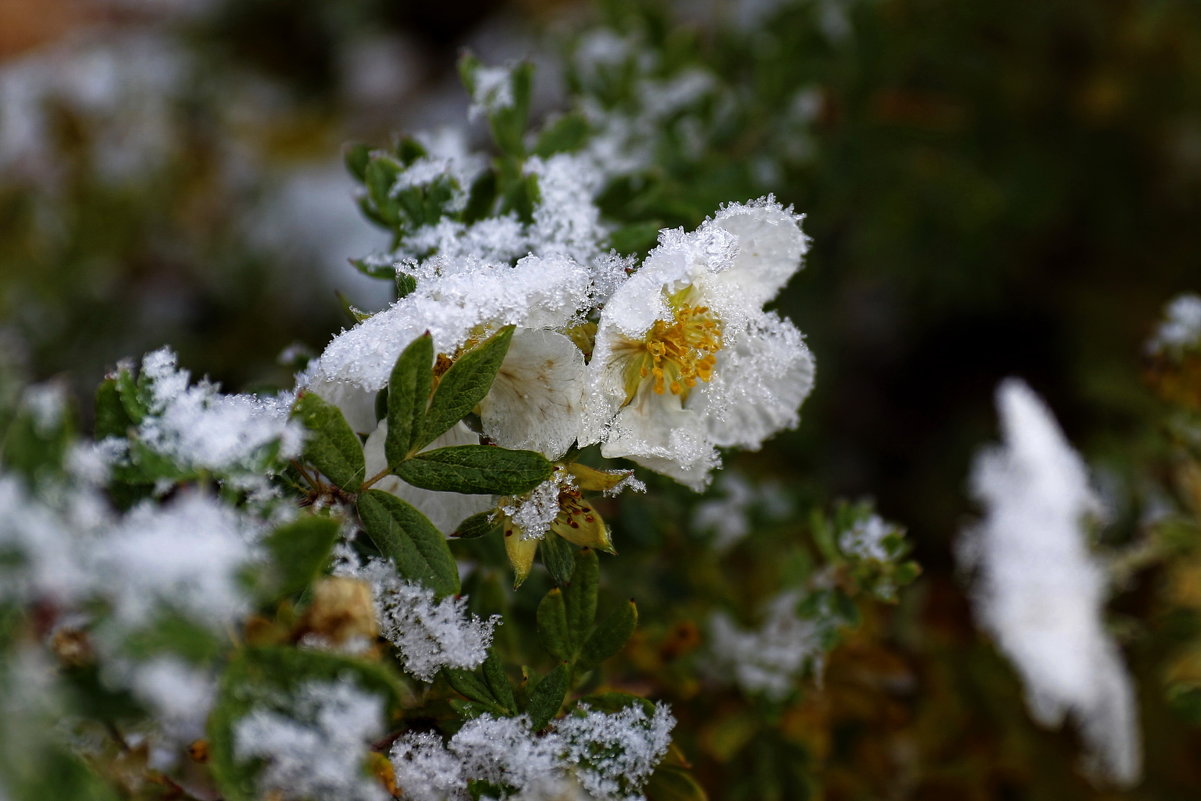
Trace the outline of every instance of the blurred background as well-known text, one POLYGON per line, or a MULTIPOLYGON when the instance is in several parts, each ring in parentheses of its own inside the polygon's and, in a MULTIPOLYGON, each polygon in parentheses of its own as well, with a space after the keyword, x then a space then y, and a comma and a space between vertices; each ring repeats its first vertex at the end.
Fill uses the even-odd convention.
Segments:
MULTIPOLYGON (((1074 735, 1040 730, 1026 717, 1016 676, 974 628, 951 544, 973 511, 964 488, 974 450, 997 437, 991 392, 1003 376, 1020 375, 1048 400, 1071 439, 1103 476, 1114 517, 1105 544, 1117 547, 1136 538, 1146 503, 1133 500, 1165 459, 1160 403, 1146 386, 1144 343, 1172 296, 1201 286, 1201 5, 1187 0, 1007 2, 809 0, 793 3, 745 0, 683 4, 646 29, 666 53, 682 40, 723 80, 740 111, 690 151, 662 136, 650 168, 660 193, 634 206, 615 194, 601 203, 613 220, 693 227, 721 203, 771 193, 805 213, 812 253, 778 306, 805 331, 818 363, 818 388, 804 407, 802 426, 755 455, 730 460, 752 476, 781 482, 801 504, 833 496, 874 497, 881 514, 906 526, 925 574, 894 609, 871 619, 832 659, 822 700, 787 725, 825 733, 808 745, 822 793, 831 798, 1195 798, 1201 795, 1201 738, 1190 714, 1165 701, 1165 681, 1177 644, 1201 631, 1194 614, 1163 595, 1176 576, 1163 566, 1142 573, 1113 606, 1142 701, 1148 780, 1126 795, 1093 788, 1077 776, 1074 735)), ((291 383, 278 355, 295 342, 317 352, 350 319, 347 304, 374 311, 389 301, 389 285, 360 276, 347 262, 388 244, 360 215, 341 156, 346 142, 386 143, 394 133, 463 125, 467 102, 454 68, 464 46, 490 64, 526 57, 538 63, 536 107, 559 109, 577 78, 564 65, 575 35, 600 13, 594 4, 569 0, 346 0, 4 0, 0 5, 0 346, 36 380, 65 379, 87 409, 91 388, 116 361, 171 343, 185 366, 234 390, 291 383)), ((608 20, 640 4, 607 2, 608 20)))

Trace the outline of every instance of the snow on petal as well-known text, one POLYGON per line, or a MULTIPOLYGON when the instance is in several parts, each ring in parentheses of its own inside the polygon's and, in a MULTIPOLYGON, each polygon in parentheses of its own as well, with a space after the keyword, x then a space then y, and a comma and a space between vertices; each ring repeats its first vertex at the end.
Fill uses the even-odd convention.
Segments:
POLYGON ((553 460, 563 456, 577 437, 585 379, 584 355, 568 337, 552 331, 523 329, 515 332, 508 352, 489 393, 480 404, 480 412, 485 434, 503 448, 536 450, 553 460))
POLYGON ((1105 630, 1102 614, 1106 591, 1103 567, 1089 551, 1083 523, 1101 510, 1082 459, 1070 446, 1046 406, 1023 382, 1011 378, 998 387, 997 403, 1002 425, 1003 445, 980 453, 971 474, 971 491, 985 508, 985 517, 965 534, 960 543, 960 559, 975 571, 973 598, 976 617, 1021 674, 1031 715, 1044 726, 1058 725, 1069 714, 1079 723, 1093 772, 1127 785, 1138 778, 1141 760, 1135 699, 1117 647, 1105 630))

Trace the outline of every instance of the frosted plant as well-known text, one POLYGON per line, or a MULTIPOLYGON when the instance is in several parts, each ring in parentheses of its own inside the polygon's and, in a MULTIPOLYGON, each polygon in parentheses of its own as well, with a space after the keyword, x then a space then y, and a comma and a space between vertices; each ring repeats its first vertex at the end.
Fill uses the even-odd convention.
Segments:
POLYGON ((109 533, 95 553, 92 574, 105 577, 104 592, 112 606, 113 620, 124 626, 133 627, 148 624, 161 609, 172 609, 215 629, 228 624, 247 610, 249 600, 239 581, 239 573, 257 557, 252 542, 256 531, 229 506, 202 494, 189 494, 162 506, 147 504, 136 508, 109 533))
POLYGON ((1069 445, 1046 406, 1023 382, 1011 378, 998 386, 997 399, 1004 444, 980 453, 971 474, 971 491, 985 508, 985 518, 965 532, 959 548, 962 562, 974 571, 973 600, 977 618, 1017 668, 1025 685, 1028 708, 1035 719, 1044 726, 1058 725, 1069 713, 1079 724, 1088 752, 1089 770, 1127 785, 1138 778, 1141 762, 1135 698, 1116 646, 1105 630, 1102 613, 1106 590, 1102 564, 1089 553, 1084 522, 1101 511, 1082 459, 1069 445))
POLYGON ((428 330, 439 353, 452 354, 472 338, 512 323, 521 328, 562 328, 571 326, 588 304, 589 276, 587 270, 569 259, 528 256, 512 267, 473 261, 454 263, 440 260, 429 266, 429 273, 420 277, 415 290, 389 307, 334 338, 301 380, 301 385, 318 390, 324 384, 349 384, 348 393, 356 391, 373 394, 385 386, 396 359, 408 344, 428 330))
POLYGON ((779 700, 790 694, 805 671, 811 671, 820 676, 824 664, 826 633, 834 621, 831 615, 822 615, 812 619, 801 616, 798 611, 802 596, 797 591, 789 590, 778 595, 767 604, 762 625, 757 629, 742 629, 725 613, 715 612, 708 623, 711 639, 709 651, 713 660, 711 670, 716 677, 736 684, 746 693, 763 695, 770 699, 779 700))
POLYGON ((142 362, 142 376, 148 383, 150 395, 149 413, 139 426, 139 438, 151 449, 183 466, 221 471, 258 471, 267 448, 278 447, 281 457, 292 458, 299 455, 302 433, 300 425, 288 419, 291 399, 286 393, 269 399, 248 395, 223 395, 217 386, 205 381, 189 387, 190 373, 178 369, 176 356, 170 349, 164 348, 147 355, 142 362))
POLYGON ((812 388, 814 364, 800 333, 791 323, 763 309, 800 266, 806 243, 795 215, 769 198, 751 203, 728 205, 694 232, 664 231, 642 266, 612 297, 601 316, 590 370, 588 400, 580 444, 601 443, 606 458, 626 457, 695 488, 703 487, 718 464, 717 446, 759 447, 767 437, 798 422, 797 409, 812 388))
POLYGON ((861 520, 856 521, 853 525, 840 533, 838 545, 843 553, 859 559, 884 562, 891 556, 885 545, 885 538, 896 531, 895 527, 889 524, 877 515, 873 514, 861 520))
POLYGON ((265 763, 258 780, 261 793, 293 801, 311 798, 337 798, 349 801, 386 801, 389 793, 364 770, 370 741, 383 733, 383 702, 378 696, 367 694, 349 680, 336 682, 307 682, 299 686, 290 701, 288 714, 265 708, 256 708, 238 721, 234 730, 234 749, 239 760, 260 759, 265 763))
POLYGON ((342 571, 368 582, 371 586, 381 635, 396 647, 406 671, 424 681, 431 682, 442 667, 477 668, 486 657, 499 616, 481 619, 469 613, 465 597, 446 597, 438 600, 430 589, 416 582, 400 579, 391 563, 373 558, 364 566, 342 571))
POLYGON ((639 792, 667 751, 675 719, 665 705, 633 704, 611 713, 591 709, 584 703, 544 734, 533 734, 527 715, 503 719, 486 714, 470 720, 446 743, 434 734, 411 732, 398 739, 390 752, 397 786, 405 796, 421 801, 460 801, 467 798, 468 781, 484 781, 507 789, 502 798, 530 801, 586 798, 592 801, 640 801, 643 797, 639 792))
POLYGON ((1178 353, 1186 349, 1201 349, 1201 296, 1193 293, 1185 293, 1174 298, 1166 309, 1166 318, 1159 326, 1147 346, 1149 351, 1156 354, 1169 353, 1178 353))
POLYGON ((750 533, 753 513, 757 513, 769 520, 781 520, 786 518, 791 510, 791 504, 783 488, 774 482, 754 483, 746 476, 733 470, 728 470, 719 477, 715 485, 717 492, 716 497, 697 504, 693 512, 692 523, 697 530, 713 532, 713 546, 718 552, 728 550, 750 533))
POLYGON ((631 801, 643 798, 638 792, 667 752, 676 720, 666 705, 646 703, 654 709, 649 715, 643 704, 632 704, 612 713, 592 709, 582 703, 575 713, 564 718, 556 725, 555 732, 565 743, 565 761, 575 767, 573 773, 592 798, 631 801))

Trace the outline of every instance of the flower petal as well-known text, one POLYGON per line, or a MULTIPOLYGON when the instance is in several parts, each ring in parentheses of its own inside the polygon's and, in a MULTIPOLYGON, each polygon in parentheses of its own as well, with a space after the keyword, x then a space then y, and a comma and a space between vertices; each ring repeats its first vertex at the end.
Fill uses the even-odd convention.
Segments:
POLYGON ((582 407, 582 399, 586 376, 583 354, 567 336, 551 331, 522 329, 515 332, 508 352, 489 393, 480 404, 480 414, 486 435, 505 448, 536 450, 553 460, 563 456, 576 439, 582 407))

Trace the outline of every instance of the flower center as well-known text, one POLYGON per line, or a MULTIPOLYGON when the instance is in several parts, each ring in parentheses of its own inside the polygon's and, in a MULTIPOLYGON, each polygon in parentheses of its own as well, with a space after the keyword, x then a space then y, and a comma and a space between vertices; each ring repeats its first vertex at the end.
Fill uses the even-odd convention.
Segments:
POLYGON ((628 342, 626 348, 629 357, 625 369, 625 383, 628 403, 632 400, 641 384, 648 379, 655 394, 663 394, 668 391, 686 400, 691 389, 700 381, 710 382, 716 361, 716 354, 722 347, 722 322, 705 306, 692 306, 681 303, 674 305, 674 319, 656 321, 642 342, 628 342))

